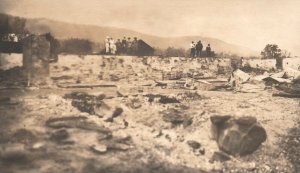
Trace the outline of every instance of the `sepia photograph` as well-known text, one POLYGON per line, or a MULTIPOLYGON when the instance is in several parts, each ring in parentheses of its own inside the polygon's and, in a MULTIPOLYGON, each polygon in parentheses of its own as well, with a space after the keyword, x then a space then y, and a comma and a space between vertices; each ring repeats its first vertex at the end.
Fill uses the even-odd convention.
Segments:
POLYGON ((294 0, 36 0, 0 0, 0 173, 300 173, 300 0, 294 0))

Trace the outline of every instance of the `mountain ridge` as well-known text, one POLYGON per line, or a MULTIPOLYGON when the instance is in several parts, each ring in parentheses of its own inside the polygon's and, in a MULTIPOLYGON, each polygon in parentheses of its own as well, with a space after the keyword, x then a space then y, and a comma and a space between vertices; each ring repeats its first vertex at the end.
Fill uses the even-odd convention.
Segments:
POLYGON ((150 45, 155 48, 165 49, 169 47, 180 48, 188 49, 191 41, 197 42, 199 40, 203 41, 204 49, 208 43, 212 46, 212 50, 218 53, 222 52, 227 53, 236 54, 240 56, 255 56, 259 55, 259 52, 250 49, 246 47, 226 42, 220 39, 210 37, 200 36, 176 36, 168 37, 151 35, 128 29, 115 27, 93 25, 73 23, 71 23, 44 18, 23 18, 27 20, 26 21, 25 28, 30 32, 36 34, 41 34, 49 32, 55 37, 59 39, 77 38, 86 39, 98 43, 104 43, 105 36, 110 36, 116 39, 120 38, 121 40, 124 36, 133 38, 136 37, 142 39, 150 45))

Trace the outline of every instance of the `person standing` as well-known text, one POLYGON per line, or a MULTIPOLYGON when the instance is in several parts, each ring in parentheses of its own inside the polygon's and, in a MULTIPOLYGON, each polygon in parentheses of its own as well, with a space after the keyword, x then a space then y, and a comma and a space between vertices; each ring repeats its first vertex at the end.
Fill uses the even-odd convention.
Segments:
POLYGON ((207 57, 211 57, 211 48, 209 43, 206 48, 206 53, 207 57))
POLYGON ((190 45, 191 50, 190 55, 192 58, 195 57, 195 46, 196 46, 193 40, 190 45))
POLYGON ((138 50, 138 42, 137 37, 134 37, 134 40, 132 42, 132 46, 131 47, 133 48, 131 48, 133 56, 134 55, 136 55, 138 50))
POLYGON ((120 39, 117 39, 116 46, 116 53, 119 54, 121 53, 122 48, 122 44, 120 39))
POLYGON ((108 35, 105 40, 105 53, 108 54, 110 53, 110 38, 108 35))
POLYGON ((132 51, 131 48, 132 50, 132 42, 130 37, 128 37, 127 40, 127 45, 126 50, 128 51, 126 51, 128 55, 131 55, 132 51))
POLYGON ((112 37, 111 39, 110 37, 110 43, 109 41, 110 49, 110 53, 114 55, 116 53, 117 49, 116 48, 115 42, 112 37))
POLYGON ((124 54, 128 51, 126 50, 127 48, 127 43, 126 38, 124 35, 121 45, 122 43, 122 51, 121 49, 122 54, 124 54))
POLYGON ((201 40, 199 40, 196 45, 196 55, 197 57, 201 57, 201 53, 203 48, 203 46, 201 42, 201 40))

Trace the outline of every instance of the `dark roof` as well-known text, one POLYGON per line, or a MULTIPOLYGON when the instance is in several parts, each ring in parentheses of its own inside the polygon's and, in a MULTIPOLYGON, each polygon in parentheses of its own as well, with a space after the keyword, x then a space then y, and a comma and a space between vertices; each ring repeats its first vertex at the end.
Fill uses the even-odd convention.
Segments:
POLYGON ((139 39, 138 42, 138 48, 136 53, 140 56, 153 55, 154 51, 154 48, 153 48, 145 42, 143 40, 139 39))

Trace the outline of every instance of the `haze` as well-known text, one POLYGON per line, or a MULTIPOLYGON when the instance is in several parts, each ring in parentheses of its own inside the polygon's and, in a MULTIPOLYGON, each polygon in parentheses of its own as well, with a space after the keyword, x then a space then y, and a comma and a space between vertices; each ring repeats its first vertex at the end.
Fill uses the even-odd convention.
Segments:
POLYGON ((273 43, 278 44, 280 48, 285 49, 294 55, 300 55, 300 1, 296 0, 253 0, 249 1, 237 0, 184 0, 109 0, 11 0, 0 0, 0 12, 18 16, 33 18, 46 18, 74 23, 104 26, 110 26, 135 30, 143 33, 165 37, 195 35, 218 38, 227 42, 241 45, 252 49, 258 51, 262 50, 267 43, 273 43))

